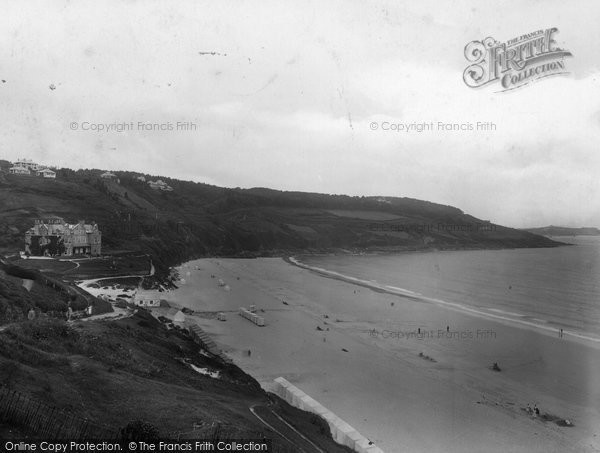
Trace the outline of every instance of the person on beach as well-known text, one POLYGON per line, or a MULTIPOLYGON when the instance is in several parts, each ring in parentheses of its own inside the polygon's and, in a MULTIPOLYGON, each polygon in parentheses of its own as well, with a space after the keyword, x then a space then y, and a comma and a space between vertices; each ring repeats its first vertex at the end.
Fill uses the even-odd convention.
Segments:
POLYGON ((534 412, 536 416, 539 416, 540 415, 540 411, 538 407, 537 408, 537 404, 535 404, 534 407, 534 412))
POLYGON ((447 326, 446 331, 449 332, 449 326, 447 326))
POLYGON ((559 335, 561 339, 563 336, 563 330, 561 327, 560 332, 560 334, 559 335))

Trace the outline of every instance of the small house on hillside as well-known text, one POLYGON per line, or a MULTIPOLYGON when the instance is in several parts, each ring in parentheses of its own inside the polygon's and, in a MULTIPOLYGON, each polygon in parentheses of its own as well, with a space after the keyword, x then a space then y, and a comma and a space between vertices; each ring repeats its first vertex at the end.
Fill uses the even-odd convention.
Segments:
POLYGON ((146 178, 142 175, 137 177, 136 176, 136 180, 143 182, 146 182, 146 178))
POLYGON ((9 169, 9 173, 13 174, 22 175, 31 175, 31 174, 47 178, 56 179, 56 174, 53 170, 46 168, 46 166, 37 163, 29 159, 18 159, 14 164, 14 166, 9 169))
POLYGON ((28 169, 31 171, 36 171, 42 169, 43 167, 32 160, 30 159, 18 159, 16 163, 15 162, 15 167, 20 167, 28 169))
POLYGON ((148 181, 148 185, 153 189, 156 190, 169 191, 173 191, 173 188, 163 181, 159 179, 160 180, 154 181, 148 181))
POLYGON ((106 172, 101 174, 100 177, 107 180, 112 180, 118 183, 120 182, 119 178, 113 173, 108 171, 106 172))
POLYGON ((30 170, 26 167, 16 166, 14 166, 9 169, 9 173, 13 174, 22 175, 29 175, 31 174, 30 170))
POLYGON ((160 297, 158 293, 154 291, 138 290, 133 297, 132 301, 136 306, 145 307, 160 307, 160 297))
POLYGON ((56 178, 56 173, 53 171, 47 168, 39 171, 37 171, 37 175, 45 178, 54 179, 56 178))

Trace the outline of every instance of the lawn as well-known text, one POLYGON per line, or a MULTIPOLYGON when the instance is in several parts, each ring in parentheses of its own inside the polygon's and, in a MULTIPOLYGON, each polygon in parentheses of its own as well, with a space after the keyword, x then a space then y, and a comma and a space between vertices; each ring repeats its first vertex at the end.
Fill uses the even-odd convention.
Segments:
POLYGON ((148 274, 150 270, 150 264, 149 257, 145 255, 124 254, 118 256, 72 259, 64 257, 51 259, 21 259, 11 262, 18 266, 29 269, 35 269, 51 275, 57 276, 66 281, 70 281, 95 278, 119 276, 136 275, 142 276, 148 274))

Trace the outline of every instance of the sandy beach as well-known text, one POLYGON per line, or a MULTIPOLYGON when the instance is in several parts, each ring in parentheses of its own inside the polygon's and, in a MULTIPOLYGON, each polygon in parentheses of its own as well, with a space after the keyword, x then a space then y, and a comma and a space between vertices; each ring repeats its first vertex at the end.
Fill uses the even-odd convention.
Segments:
POLYGON ((236 363, 260 382, 265 389, 271 389, 275 378, 282 376, 335 413, 386 452, 416 451, 441 452, 485 451, 584 452, 600 451, 600 351, 598 345, 503 321, 485 318, 433 303, 374 290, 345 281, 326 277, 275 258, 258 259, 202 259, 185 264, 178 269, 183 282, 177 290, 163 293, 164 299, 200 312, 187 318, 199 324, 236 363), (238 307, 255 304, 266 325, 259 327, 238 315, 238 307), (540 407, 540 418, 524 410, 528 405, 540 407), (227 322, 216 320, 216 312, 226 312, 227 322), (560 420, 569 420, 574 426, 559 426, 560 420), (490 369, 495 361, 501 367, 500 373, 490 369), (219 286, 220 279, 228 286, 219 286))

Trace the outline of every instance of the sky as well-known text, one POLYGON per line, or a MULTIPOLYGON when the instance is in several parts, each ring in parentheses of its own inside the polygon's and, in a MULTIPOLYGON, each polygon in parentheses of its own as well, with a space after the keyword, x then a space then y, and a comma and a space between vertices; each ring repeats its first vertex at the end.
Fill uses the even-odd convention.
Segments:
POLYGON ((600 53, 599 1, 518 1, 269 1, 29 1, 3 1, 0 23, 0 158, 13 161, 21 157, 58 167, 127 170, 230 187, 257 187, 341 194, 410 197, 455 206, 479 218, 514 227, 554 225, 600 227, 600 53), (462 79, 468 63, 463 52, 467 43, 492 37, 501 42, 556 26, 555 43, 573 54, 564 61, 569 74, 541 79, 515 90, 502 92, 500 83, 470 89, 462 79), (431 130, 396 130, 411 124, 434 124, 431 130), (447 124, 472 125, 473 130, 445 130, 447 124), (477 130, 477 123, 494 123, 488 130, 477 130))

